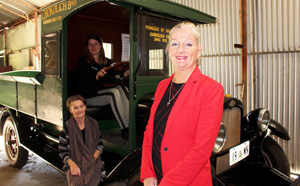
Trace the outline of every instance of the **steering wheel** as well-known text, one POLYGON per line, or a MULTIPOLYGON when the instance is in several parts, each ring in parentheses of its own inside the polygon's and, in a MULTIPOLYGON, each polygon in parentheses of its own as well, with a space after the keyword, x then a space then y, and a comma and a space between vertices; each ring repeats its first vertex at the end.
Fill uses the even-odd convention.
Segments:
MULTIPOLYGON (((106 67, 104 67, 104 69, 106 72, 113 68, 114 69, 117 71, 121 71, 121 73, 123 73, 128 69, 129 63, 128 61, 122 61, 120 62, 115 62, 106 67)), ((104 87, 114 87, 118 85, 122 81, 126 81, 128 79, 128 75, 127 77, 115 76, 117 77, 112 76, 108 76, 111 78, 115 80, 117 82, 115 83, 110 84, 104 83, 102 81, 100 77, 98 80, 99 84, 104 87)))

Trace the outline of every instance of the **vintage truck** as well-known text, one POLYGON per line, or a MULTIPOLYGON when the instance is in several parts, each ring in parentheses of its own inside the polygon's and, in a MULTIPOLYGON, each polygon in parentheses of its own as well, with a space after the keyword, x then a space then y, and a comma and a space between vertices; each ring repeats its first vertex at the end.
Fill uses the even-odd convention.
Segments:
MULTIPOLYGON (((77 59, 84 54, 84 41, 89 33, 97 33, 103 38, 108 54, 117 70, 130 69, 129 79, 114 77, 128 95, 130 119, 128 140, 122 138, 119 126, 111 111, 109 106, 87 109, 87 113, 99 121, 99 127, 103 136, 105 151, 103 155, 108 176, 103 183, 108 183, 122 179, 128 179, 128 185, 139 185, 139 170, 141 158, 141 147, 143 135, 153 100, 153 96, 158 82, 172 74, 173 70, 164 52, 168 37, 169 30, 178 22, 186 20, 199 24, 212 24, 216 23, 216 18, 197 10, 164 0, 63 0, 54 3, 42 9, 41 42, 41 70, 17 70, 0 73, 0 130, 4 137, 6 154, 9 162, 13 167, 20 168, 26 164, 29 150, 61 171, 62 162, 58 154, 58 138, 64 122, 68 120, 69 114, 65 106, 67 97, 78 93, 77 59)), ((220 127, 220 131, 211 157, 213 180, 214 185, 279 185, 289 185, 293 182, 289 178, 289 163, 282 149, 269 135, 274 134, 288 141, 289 136, 285 129, 277 122, 271 119, 268 109, 257 109, 247 114, 243 113, 243 104, 236 98, 225 97, 223 118, 220 127)))

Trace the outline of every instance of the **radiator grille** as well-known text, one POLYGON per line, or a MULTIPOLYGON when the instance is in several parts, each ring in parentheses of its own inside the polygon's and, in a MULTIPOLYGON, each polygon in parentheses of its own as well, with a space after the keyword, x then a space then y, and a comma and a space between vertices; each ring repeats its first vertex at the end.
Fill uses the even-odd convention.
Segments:
MULTIPOLYGON (((223 113, 222 121, 226 128, 226 140, 223 148, 222 151, 225 150, 229 149, 234 146, 238 145, 240 143, 241 123, 241 111, 239 107, 234 107, 230 109, 229 108, 224 110, 223 113)), ((229 156, 230 155, 226 154, 217 158, 216 171, 217 174, 221 173, 229 168, 229 156)))

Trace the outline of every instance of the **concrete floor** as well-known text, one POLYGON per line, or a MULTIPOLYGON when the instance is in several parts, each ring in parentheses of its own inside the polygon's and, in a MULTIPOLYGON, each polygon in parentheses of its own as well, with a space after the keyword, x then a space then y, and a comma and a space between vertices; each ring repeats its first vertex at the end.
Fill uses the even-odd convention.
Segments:
MULTIPOLYGON (((36 156, 31 153, 29 154, 29 158, 27 163, 22 169, 18 169, 11 167, 7 161, 3 145, 4 144, 3 140, 3 136, 0 136, 0 186, 67 186, 65 175, 46 163, 42 160, 36 156)), ((109 186, 126 186, 126 182, 119 182, 109 184, 109 186)))

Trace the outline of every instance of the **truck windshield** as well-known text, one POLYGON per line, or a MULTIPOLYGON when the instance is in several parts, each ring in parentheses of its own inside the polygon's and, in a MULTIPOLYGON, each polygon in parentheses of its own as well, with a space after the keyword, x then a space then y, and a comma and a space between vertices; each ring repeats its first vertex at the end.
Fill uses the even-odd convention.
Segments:
POLYGON ((144 14, 140 14, 139 19, 138 37, 139 38, 139 60, 140 64, 137 76, 169 76, 173 73, 172 65, 170 64, 165 51, 168 40, 168 35, 171 28, 179 22, 177 21, 143 13, 144 14))

